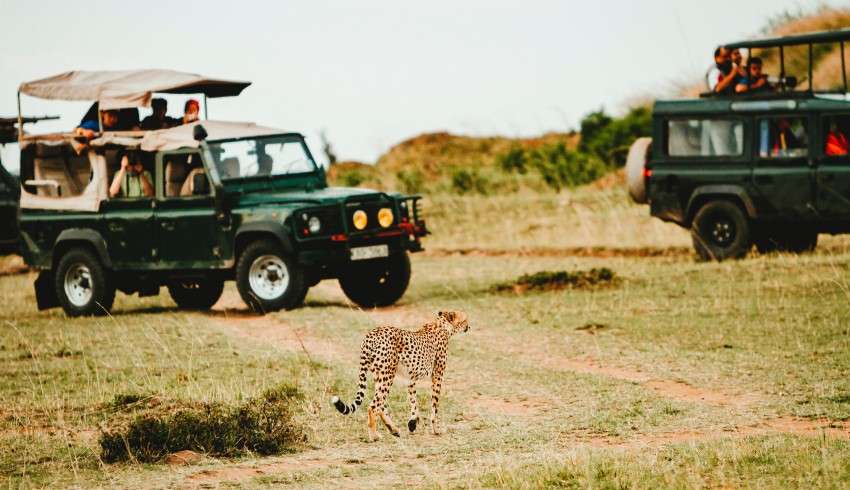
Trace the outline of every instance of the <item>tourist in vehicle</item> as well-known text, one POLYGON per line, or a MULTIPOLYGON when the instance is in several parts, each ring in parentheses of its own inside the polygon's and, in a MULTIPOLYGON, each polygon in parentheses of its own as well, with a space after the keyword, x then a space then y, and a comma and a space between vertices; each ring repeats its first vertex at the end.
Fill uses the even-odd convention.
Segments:
POLYGON ((805 147, 794 132, 790 120, 786 118, 781 118, 777 120, 775 128, 775 134, 773 140, 772 156, 791 156, 793 150, 797 150, 805 147))
POLYGON ((848 154, 848 150, 850 150, 850 146, 848 146, 848 140, 835 121, 833 121, 830 125, 829 131, 826 138, 825 147, 824 151, 826 156, 844 156, 848 154))
POLYGON ((109 197, 125 197, 129 198, 144 197, 152 197, 154 194, 153 180, 150 173, 145 169, 136 153, 127 153, 122 156, 121 161, 121 167, 115 175, 109 189, 109 197))
POLYGON ((729 95, 734 94, 736 85, 742 77, 742 73, 735 69, 731 57, 729 50, 724 47, 716 47, 714 58, 715 62, 709 70, 706 76, 707 84, 710 92, 721 95, 729 95))
POLYGON ((166 129, 175 126, 180 123, 177 119, 167 116, 167 101, 162 98, 155 98, 151 100, 151 105, 153 113, 145 118, 141 123, 141 130, 151 130, 166 129))
MULTIPOLYGON (((95 119, 84 119, 75 131, 76 134, 90 139, 95 137, 100 131, 100 123, 95 119)), ((105 111, 101 111, 101 119, 103 126, 103 131, 117 131, 119 127, 119 118, 118 111, 112 110, 105 111)))
POLYGON ((187 124, 199 120, 200 105, 198 101, 194 99, 190 99, 185 103, 184 108, 184 115, 182 119, 182 124, 187 124))
POLYGON ((747 76, 740 80, 735 87, 735 92, 740 94, 745 93, 751 94, 754 93, 760 93, 772 91, 772 86, 768 83, 767 75, 763 74, 762 69, 763 63, 760 57, 754 57, 749 60, 748 67, 747 76))

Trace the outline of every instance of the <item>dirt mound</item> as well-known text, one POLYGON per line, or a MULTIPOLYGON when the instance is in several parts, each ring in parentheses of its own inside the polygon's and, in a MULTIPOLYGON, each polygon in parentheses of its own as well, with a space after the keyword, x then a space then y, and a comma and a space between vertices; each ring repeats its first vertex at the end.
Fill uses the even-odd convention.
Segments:
POLYGON ((24 263, 22 257, 15 255, 11 255, 7 256, 0 256, 0 276, 12 275, 25 273, 29 271, 29 269, 24 263))
POLYGON ((568 148, 576 148, 579 137, 576 133, 549 133, 533 138, 512 138, 497 136, 479 137, 456 135, 446 132, 437 132, 419 135, 399 143, 378 159, 377 170, 383 173, 394 173, 405 170, 416 170, 430 178, 441 175, 446 168, 491 166, 496 164, 497 156, 505 153, 513 147, 518 146, 524 149, 532 149, 551 143, 564 142, 568 148))

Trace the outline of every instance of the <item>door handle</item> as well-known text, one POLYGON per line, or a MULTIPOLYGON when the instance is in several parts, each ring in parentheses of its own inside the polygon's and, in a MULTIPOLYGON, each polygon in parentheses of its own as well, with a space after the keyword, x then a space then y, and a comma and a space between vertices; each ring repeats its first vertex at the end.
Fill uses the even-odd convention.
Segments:
POLYGON ((161 224, 161 228, 167 231, 172 231, 176 228, 174 222, 170 221, 162 221, 161 224))
POLYGON ((113 232, 119 232, 124 230, 124 228, 121 224, 114 222, 110 222, 108 225, 108 229, 113 232))

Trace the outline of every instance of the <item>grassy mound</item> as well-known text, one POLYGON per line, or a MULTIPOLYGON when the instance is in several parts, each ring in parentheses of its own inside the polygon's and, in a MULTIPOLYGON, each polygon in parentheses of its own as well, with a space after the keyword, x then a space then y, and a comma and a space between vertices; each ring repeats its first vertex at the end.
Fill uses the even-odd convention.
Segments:
MULTIPOLYGON (((268 391, 237 406, 220 403, 203 403, 188 405, 161 404, 112 430, 104 431, 99 439, 102 460, 108 463, 132 460, 143 462, 158 462, 169 454, 183 450, 191 450, 215 456, 239 456, 250 452, 265 455, 292 451, 305 440, 304 432, 293 420, 292 401, 303 397, 297 389, 287 386, 282 386, 268 391)), ((134 396, 118 398, 115 404, 134 403, 140 400, 134 396)))
POLYGON ((610 268, 594 268, 586 271, 541 271, 536 273, 523 275, 514 281, 497 285, 495 289, 502 292, 511 291, 521 294, 528 291, 546 291, 570 288, 571 289, 593 289, 615 285, 620 280, 610 268))

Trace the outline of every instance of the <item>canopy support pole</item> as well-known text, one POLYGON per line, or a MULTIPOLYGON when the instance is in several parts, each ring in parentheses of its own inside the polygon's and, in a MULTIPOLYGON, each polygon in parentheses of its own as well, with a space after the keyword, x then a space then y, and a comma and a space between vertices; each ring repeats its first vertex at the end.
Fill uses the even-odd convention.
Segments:
POLYGON ((813 65, 812 67, 813 59, 813 45, 811 42, 808 46, 809 64, 808 68, 809 86, 809 91, 810 93, 814 91, 813 80, 813 65))
POLYGON ((845 44, 843 40, 840 44, 841 65, 842 69, 842 78, 845 94, 848 90, 847 79, 846 67, 845 56, 845 44))
POLYGON ((785 71, 785 63, 784 50, 784 46, 780 46, 779 50, 780 56, 780 79, 784 85, 785 71))
POLYGON ((21 107, 21 93, 18 89, 17 95, 17 99, 18 119, 17 117, 18 125, 17 123, 18 131, 18 141, 19 143, 23 141, 23 121, 21 107))
POLYGON ((207 96, 204 92, 203 96, 204 95, 203 99, 204 101, 204 119, 207 120, 208 120, 208 101, 207 96))

